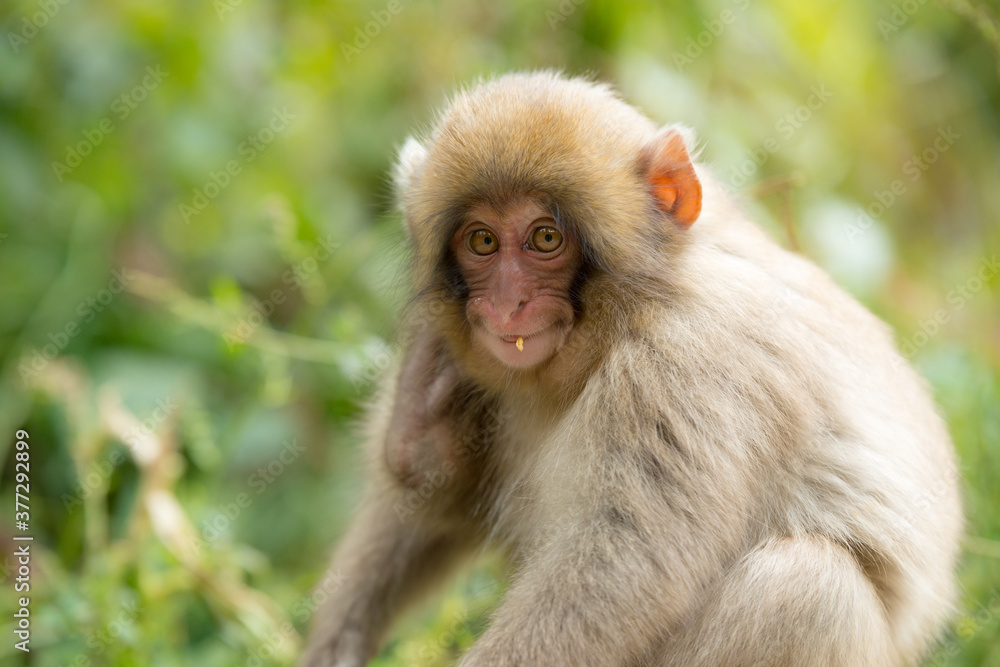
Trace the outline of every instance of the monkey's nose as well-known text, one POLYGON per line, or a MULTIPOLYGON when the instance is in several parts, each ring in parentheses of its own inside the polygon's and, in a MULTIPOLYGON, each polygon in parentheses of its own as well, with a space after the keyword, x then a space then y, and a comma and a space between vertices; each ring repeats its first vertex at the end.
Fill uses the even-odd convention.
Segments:
POLYGON ((505 327, 511 324, 516 317, 523 309, 528 301, 521 299, 508 301, 498 300, 495 299, 493 304, 494 317, 505 327))

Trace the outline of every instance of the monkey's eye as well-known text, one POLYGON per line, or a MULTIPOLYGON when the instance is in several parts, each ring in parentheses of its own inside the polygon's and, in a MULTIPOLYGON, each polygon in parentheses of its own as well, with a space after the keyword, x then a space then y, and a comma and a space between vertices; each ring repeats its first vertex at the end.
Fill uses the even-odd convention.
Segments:
POLYGON ((532 232, 531 244, 535 249, 544 253, 554 252, 562 243, 563 238, 561 233, 557 229, 550 227, 539 227, 532 232))
POLYGON ((473 252, 479 255, 489 255, 495 253, 499 246, 498 238, 490 231, 483 229, 475 230, 470 236, 468 245, 473 252))

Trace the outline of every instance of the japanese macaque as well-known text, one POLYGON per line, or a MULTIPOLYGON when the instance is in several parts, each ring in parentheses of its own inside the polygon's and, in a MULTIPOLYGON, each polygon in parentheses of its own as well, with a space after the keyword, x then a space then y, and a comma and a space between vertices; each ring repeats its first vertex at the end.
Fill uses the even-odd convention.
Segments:
POLYGON ((339 586, 316 617, 302 666, 360 667, 376 654, 397 613, 463 559, 486 546, 502 549, 511 562, 511 585, 485 631, 461 659, 463 667, 627 665, 632 666, 906 665, 919 663, 948 619, 955 592, 954 570, 963 524, 952 445, 925 387, 894 347, 890 331, 807 260, 778 247, 740 213, 727 193, 693 157, 692 134, 677 126, 658 127, 603 85, 546 72, 502 76, 456 94, 425 141, 406 141, 395 174, 413 256, 414 297, 404 318, 406 353, 377 396, 368 421, 370 490, 333 560, 339 586))

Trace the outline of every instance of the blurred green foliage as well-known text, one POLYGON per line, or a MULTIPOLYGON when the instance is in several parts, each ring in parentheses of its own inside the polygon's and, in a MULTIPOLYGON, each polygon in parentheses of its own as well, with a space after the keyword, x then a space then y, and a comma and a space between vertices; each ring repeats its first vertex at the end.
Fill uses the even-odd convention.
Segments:
MULTIPOLYGON (((95 2, 36 0, 4 3, 0 60, 0 455, 2 466, 0 663, 44 666, 285 664, 291 659, 315 602, 309 594, 360 490, 353 423, 391 346, 394 310, 405 293, 405 245, 386 178, 396 146, 422 127, 453 86, 512 69, 551 67, 610 80, 653 118, 691 124, 700 135, 704 158, 782 243, 796 244, 895 328, 902 347, 933 384, 961 457, 970 526, 962 569, 963 609, 931 664, 1000 666, 1000 277, 1000 73, 999 10, 976 1, 725 0, 667 3, 590 0, 498 3, 434 2, 95 2), (13 649, 14 432, 31 433, 31 656, 13 649)), ((401 623, 377 665, 447 665, 480 633, 504 583, 501 566, 487 559, 401 623)))

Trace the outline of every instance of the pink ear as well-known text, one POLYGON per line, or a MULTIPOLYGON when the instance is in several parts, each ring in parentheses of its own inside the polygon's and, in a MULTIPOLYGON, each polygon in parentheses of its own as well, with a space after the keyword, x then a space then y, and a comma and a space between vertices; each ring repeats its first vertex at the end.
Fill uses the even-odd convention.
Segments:
POLYGON ((702 188, 693 166, 681 132, 675 129, 670 129, 658 134, 647 148, 648 161, 646 181, 652 194, 660 208, 671 216, 678 226, 687 229, 696 221, 700 213, 702 204, 702 188))

